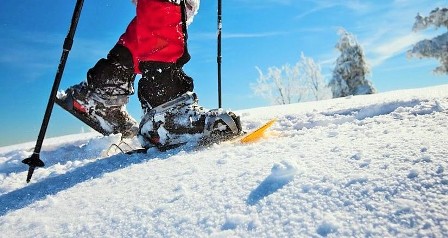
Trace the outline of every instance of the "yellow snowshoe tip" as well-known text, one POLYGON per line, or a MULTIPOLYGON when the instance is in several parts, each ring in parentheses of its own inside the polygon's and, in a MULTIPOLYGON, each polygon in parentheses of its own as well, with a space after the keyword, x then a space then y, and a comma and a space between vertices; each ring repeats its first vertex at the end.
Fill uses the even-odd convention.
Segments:
POLYGON ((241 143, 248 143, 253 142, 259 139, 263 136, 265 131, 273 125, 277 120, 278 119, 274 118, 266 123, 262 126, 252 132, 251 132, 245 136, 241 139, 240 140, 241 143))

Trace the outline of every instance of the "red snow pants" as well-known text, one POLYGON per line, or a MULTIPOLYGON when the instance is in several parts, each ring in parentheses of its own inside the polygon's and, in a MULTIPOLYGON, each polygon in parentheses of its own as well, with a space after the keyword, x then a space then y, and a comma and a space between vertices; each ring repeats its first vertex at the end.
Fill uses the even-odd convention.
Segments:
POLYGON ((125 33, 120 37, 118 43, 129 49, 133 57, 134 67, 135 73, 140 73, 138 66, 140 61, 148 61, 170 63, 175 63, 184 53, 185 38, 183 32, 181 6, 169 2, 165 0, 139 0, 137 5, 136 16, 130 23, 127 28, 125 33))

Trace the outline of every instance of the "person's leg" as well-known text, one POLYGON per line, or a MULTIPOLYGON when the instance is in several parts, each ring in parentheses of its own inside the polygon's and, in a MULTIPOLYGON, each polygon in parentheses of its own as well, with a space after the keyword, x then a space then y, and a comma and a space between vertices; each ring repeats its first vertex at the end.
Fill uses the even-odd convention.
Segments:
POLYGON ((193 91, 193 80, 182 71, 182 66, 176 63, 186 53, 185 38, 182 25, 182 15, 180 6, 163 0, 140 0, 137 5, 137 25, 136 30, 138 33, 138 54, 139 68, 142 74, 142 77, 139 82, 138 91, 139 98, 143 108, 154 107, 173 99, 188 91, 193 91))
POLYGON ((145 114, 140 124, 139 139, 143 147, 157 146, 164 147, 183 143, 190 139, 192 134, 197 134, 201 137, 209 136, 213 133, 223 135, 235 135, 241 132, 239 118, 232 113, 228 113, 222 110, 206 111, 198 105, 197 95, 192 92, 194 88, 192 78, 185 74, 181 67, 191 58, 187 51, 184 32, 182 6, 162 0, 139 0, 137 7, 137 30, 139 34, 138 50, 139 68, 142 74, 138 87, 138 95, 145 114))
POLYGON ((159 62, 176 63, 180 57, 184 54, 185 38, 183 31, 181 6, 164 0, 143 0, 138 2, 137 7, 136 26, 136 30, 138 37, 138 60, 141 62, 159 62))
POLYGON ((129 26, 125 34, 129 40, 127 45, 121 43, 121 39, 110 51, 106 58, 100 59, 87 73, 87 80, 79 84, 69 88, 60 96, 60 100, 63 100, 68 108, 73 108, 76 114, 95 124, 89 126, 102 128, 101 133, 106 135, 120 133, 125 137, 133 137, 138 131, 137 123, 127 112, 125 107, 130 97, 134 92, 133 84, 136 76, 135 71, 133 55, 128 47, 136 45, 131 44, 132 35, 135 35, 135 21, 132 21, 129 26))
POLYGON ((139 48, 137 26, 137 17, 133 17, 135 18, 131 21, 126 30, 120 37, 117 43, 118 44, 123 46, 127 48, 132 56, 133 67, 134 69, 134 73, 138 74, 141 73, 138 67, 139 61, 138 57, 139 55, 139 48))

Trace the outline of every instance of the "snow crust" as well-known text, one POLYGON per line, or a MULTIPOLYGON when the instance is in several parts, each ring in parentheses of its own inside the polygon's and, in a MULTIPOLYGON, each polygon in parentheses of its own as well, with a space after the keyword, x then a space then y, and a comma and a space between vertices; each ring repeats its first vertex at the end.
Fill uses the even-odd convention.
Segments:
MULTIPOLYGON (((30 143, 0 148, 0 236, 9 237, 448 237, 448 85, 429 88, 350 97, 323 101, 253 109, 237 112, 242 116, 243 128, 247 130, 254 129, 273 117, 279 118, 264 140, 246 145, 225 143, 198 150, 188 148, 172 150, 164 153, 153 150, 144 155, 127 155, 117 154, 107 157, 105 151, 111 143, 119 143, 119 136, 103 137, 95 133, 74 135, 46 140, 41 155, 46 164, 45 168, 37 169, 30 184, 25 183, 27 167, 20 162, 31 155, 34 143, 30 143)), ((134 140, 126 142, 131 146, 137 146, 138 142, 134 140)), ((119 152, 112 149, 109 154, 119 152)))

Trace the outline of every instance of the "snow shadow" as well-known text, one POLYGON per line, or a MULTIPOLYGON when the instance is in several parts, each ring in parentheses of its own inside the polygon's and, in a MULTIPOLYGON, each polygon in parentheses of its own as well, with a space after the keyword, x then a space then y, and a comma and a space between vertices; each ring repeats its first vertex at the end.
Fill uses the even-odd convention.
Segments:
POLYGON ((283 161, 279 164, 275 164, 271 170, 271 174, 262 181, 258 187, 250 193, 247 199, 246 203, 249 205, 254 205, 264 198, 276 192, 292 181, 297 171, 296 167, 287 162, 283 161))
POLYGON ((156 158, 159 159, 166 159, 181 151, 181 149, 176 149, 171 151, 171 153, 164 153, 156 151, 151 151, 147 154, 124 155, 124 154, 115 155, 107 158, 98 160, 85 165, 85 166, 74 169, 74 170, 58 176, 48 178, 38 182, 29 184, 25 187, 10 192, 0 196, 0 217, 8 213, 25 207, 37 201, 42 200, 49 195, 54 195, 62 191, 70 188, 80 183, 103 176, 104 174, 113 172, 130 166, 136 164, 142 163, 156 158))
POLYGON ((268 177, 254 190, 251 192, 248 198, 246 203, 249 205, 254 205, 264 198, 274 193, 283 187, 291 181, 287 180, 275 180, 271 179, 268 177))

